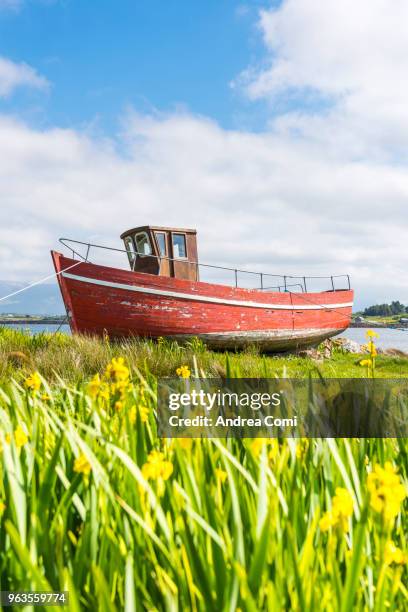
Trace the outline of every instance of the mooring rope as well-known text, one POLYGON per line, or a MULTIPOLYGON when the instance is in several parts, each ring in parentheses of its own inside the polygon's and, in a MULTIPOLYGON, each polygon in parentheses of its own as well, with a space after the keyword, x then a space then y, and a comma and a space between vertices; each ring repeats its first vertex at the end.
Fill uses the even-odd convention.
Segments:
POLYGON ((4 301, 33 287, 39 285, 44 282, 50 279, 58 276, 62 273, 75 267, 84 262, 76 262, 76 263, 64 269, 47 276, 26 286, 7 295, 0 298, 0 302, 4 301))
MULTIPOLYGON (((29 289, 33 287, 41 284, 46 281, 56 277, 65 272, 77 266, 84 262, 78 261, 70 266, 52 274, 45 277, 26 286, 7 295, 0 298, 0 302, 4 301, 29 289)), ((295 296, 305 301, 320 307, 320 308, 330 310, 337 313, 342 316, 342 318, 346 319, 350 318, 348 316, 338 310, 338 309, 323 305, 310 299, 304 297, 301 293, 297 293, 288 291, 292 300, 292 296, 295 296)))

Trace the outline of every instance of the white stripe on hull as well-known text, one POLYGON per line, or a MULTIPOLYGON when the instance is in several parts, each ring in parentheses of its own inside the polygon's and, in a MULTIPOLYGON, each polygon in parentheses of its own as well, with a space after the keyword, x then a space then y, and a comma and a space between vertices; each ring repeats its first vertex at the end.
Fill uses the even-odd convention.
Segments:
POLYGON ((240 300, 232 300, 201 295, 189 294, 164 290, 141 286, 131 285, 107 281, 80 276, 62 271, 62 277, 69 279, 96 285, 135 292, 185 300, 245 307, 278 310, 315 310, 347 308, 352 306, 353 302, 329 304, 308 304, 302 305, 262 303, 240 300))

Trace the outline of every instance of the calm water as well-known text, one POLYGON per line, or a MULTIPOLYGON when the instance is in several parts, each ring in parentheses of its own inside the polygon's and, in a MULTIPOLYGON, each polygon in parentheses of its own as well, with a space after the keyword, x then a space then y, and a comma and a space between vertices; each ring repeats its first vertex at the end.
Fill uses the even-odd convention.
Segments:
MULTIPOLYGON (((395 348, 408 353, 408 330, 384 329, 372 329, 379 334, 379 337, 375 339, 375 342, 378 347, 386 349, 389 348, 395 348)), ((341 336, 348 338, 362 344, 367 343, 366 332, 368 330, 361 328, 350 328, 341 334, 341 336)))
MULTIPOLYGON (((377 347, 385 348, 395 348, 404 351, 408 353, 408 330, 382 329, 377 329, 379 336, 376 340, 377 347)), ((3 324, 6 326, 18 329, 28 330, 32 333, 49 332, 56 332, 58 325, 49 324, 45 325, 11 325, 3 324)), ((343 336, 362 344, 367 342, 366 335, 366 329, 358 328, 351 328, 341 334, 343 336)), ((68 325, 63 325, 59 331, 70 334, 70 329, 68 325)))
MULTIPOLYGON (((48 332, 53 333, 59 328, 59 324, 20 324, 22 325, 14 324, 8 324, 0 324, 0 327, 9 327, 13 329, 18 329, 25 330, 29 331, 34 334, 44 332, 48 332)), ((63 332, 68 334, 72 333, 70 331, 69 325, 65 324, 64 323, 58 331, 63 332)))

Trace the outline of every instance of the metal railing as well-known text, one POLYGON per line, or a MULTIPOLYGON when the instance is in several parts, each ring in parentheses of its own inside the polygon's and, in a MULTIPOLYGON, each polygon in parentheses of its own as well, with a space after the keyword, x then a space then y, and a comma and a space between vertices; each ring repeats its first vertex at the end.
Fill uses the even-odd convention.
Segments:
POLYGON ((202 268, 231 272, 233 276, 235 288, 239 288, 239 275, 252 275, 258 277, 260 285, 254 288, 266 291, 293 292, 292 288, 298 288, 302 292, 310 292, 310 286, 313 281, 327 281, 329 288, 318 290, 321 291, 350 290, 350 278, 348 274, 341 275, 321 276, 308 276, 280 275, 254 271, 245 270, 210 264, 206 264, 182 258, 172 258, 165 256, 160 256, 121 249, 65 238, 60 238, 59 241, 64 247, 71 251, 73 258, 78 257, 85 262, 94 263, 89 260, 91 249, 100 249, 120 253, 124 253, 129 260, 129 255, 134 257, 133 267, 130 267, 134 270, 137 257, 148 258, 152 258, 157 259, 160 267, 161 260, 188 264, 199 269, 202 268), (86 251, 85 256, 78 252, 71 244, 86 246, 86 251), (265 280, 270 278, 279 279, 276 284, 265 286, 265 280), (343 279, 345 286, 335 286, 340 284, 338 279, 343 279))

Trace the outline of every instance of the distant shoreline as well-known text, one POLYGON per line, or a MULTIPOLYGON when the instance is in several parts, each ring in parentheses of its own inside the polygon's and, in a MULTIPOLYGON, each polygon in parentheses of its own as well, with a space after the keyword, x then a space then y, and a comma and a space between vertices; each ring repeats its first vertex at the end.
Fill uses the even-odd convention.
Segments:
POLYGON ((0 325, 8 324, 11 325, 19 325, 23 324, 36 325, 53 324, 57 325, 62 324, 67 321, 65 317, 57 318, 30 318, 0 318, 0 325))
POLYGON ((408 324, 402 324, 394 323, 396 324, 386 323, 388 324, 369 322, 351 322, 348 328, 363 328, 372 329, 376 328, 381 329, 389 329, 408 330, 408 324))
MULTIPOLYGON (((0 317, 0 326, 3 325, 57 325, 68 324, 66 317, 54 317, 32 318, 28 317, 22 318, 4 318, 0 317)), ((398 324, 374 322, 354 322, 352 321, 348 327, 350 328, 371 329, 377 328, 380 329, 392 329, 404 331, 408 331, 408 324, 398 324)))
MULTIPOLYGON (((9 325, 20 325, 24 324, 35 325, 40 325, 49 324, 59 325, 67 323, 66 317, 50 317, 34 318, 26 317, 18 318, 14 317, 6 318, 0 316, 0 325, 8 324, 9 325)), ((355 322, 351 321, 349 328, 375 328, 408 330, 408 325, 406 324, 391 323, 371 322, 355 322)))

